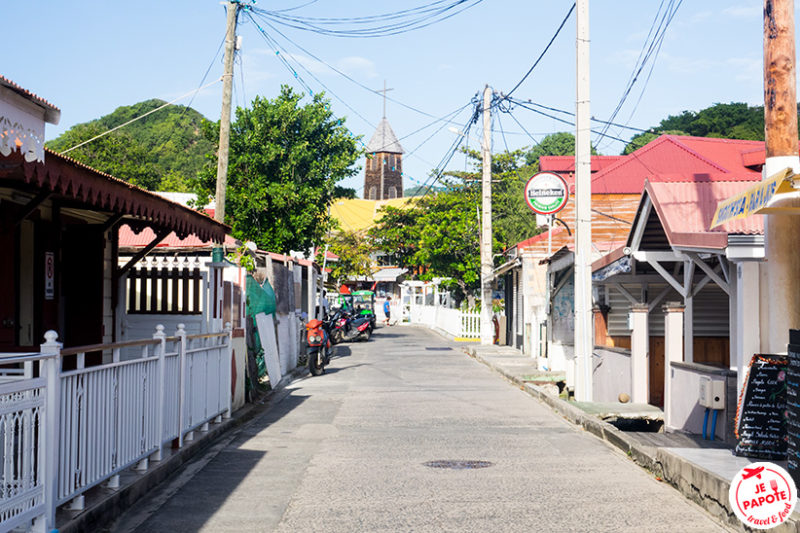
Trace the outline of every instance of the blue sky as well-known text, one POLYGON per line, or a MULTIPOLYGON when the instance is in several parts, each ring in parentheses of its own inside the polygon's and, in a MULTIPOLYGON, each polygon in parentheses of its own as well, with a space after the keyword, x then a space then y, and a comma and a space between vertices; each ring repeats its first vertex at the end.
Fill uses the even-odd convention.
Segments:
MULTIPOLYGON (((5 46, 1 74, 62 108, 61 124, 48 127, 47 138, 53 138, 71 126, 109 113, 117 107, 156 97, 168 101, 197 88, 210 64, 209 82, 222 73, 221 54, 214 59, 224 35, 225 13, 218 0, 190 0, 118 2, 31 1, 5 3, 0 9, 5 46)), ((372 39, 345 39, 286 29, 284 33, 323 63, 285 42, 289 55, 315 75, 319 82, 300 68, 297 73, 316 92, 327 89, 335 113, 346 118, 346 124, 367 143, 381 117, 382 99, 327 68, 331 64, 366 86, 379 90, 387 79, 391 98, 438 118, 462 107, 488 83, 497 91, 509 91, 533 64, 572 5, 572 1, 486 0, 455 17, 426 28, 396 36, 372 39)), ((670 26, 640 101, 644 74, 615 121, 643 128, 653 126, 668 115, 703 108, 718 102, 762 103, 762 2, 708 0, 682 3, 670 26)), ((619 101, 661 2, 654 0, 590 0, 592 116, 607 119, 619 101)), ((555 108, 574 112, 575 22, 574 13, 547 54, 514 96, 555 108)), ((408 154, 403 160, 407 188, 424 181, 441 159, 456 136, 440 123, 413 134, 433 119, 389 101, 387 105, 388 119, 408 154)), ((234 104, 244 105, 257 95, 273 98, 283 82, 305 90, 278 60, 252 23, 246 22, 238 29, 242 39, 241 60, 236 64, 234 104)), ((517 107, 512 116, 501 114, 493 120, 494 151, 530 146, 549 133, 573 129, 567 125, 517 107)), ((424 0, 407 2, 318 0, 292 13, 316 17, 375 15, 423 4, 424 0)), ((220 118, 221 83, 198 93, 191 105, 210 119, 220 118)), ((306 4, 310 0, 264 0, 255 6, 266 9, 284 9, 306 4)), ((618 154, 623 144, 609 139, 593 139, 602 154, 618 154)), ((611 127, 610 134, 627 140, 635 132, 611 127)), ((341 184, 361 188, 363 172, 341 184)), ((449 168, 464 169, 464 158, 456 154, 449 168)), ((480 128, 474 128, 470 146, 477 146, 480 128)), ((467 109, 453 119, 462 125, 468 114, 467 109)))

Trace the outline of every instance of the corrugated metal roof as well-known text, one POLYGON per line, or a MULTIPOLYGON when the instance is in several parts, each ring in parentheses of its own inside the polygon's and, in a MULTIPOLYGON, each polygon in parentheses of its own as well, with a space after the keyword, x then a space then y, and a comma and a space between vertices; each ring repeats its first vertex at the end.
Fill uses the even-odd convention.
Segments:
MULTIPOLYGON (((148 245, 156 236, 155 232, 149 227, 145 227, 140 233, 136 233, 126 224, 119 227, 119 249, 142 248, 148 245)), ((157 245, 156 249, 171 248, 182 249, 211 248, 215 245, 212 241, 204 241, 192 233, 183 239, 179 238, 175 232, 172 232, 163 240, 157 245)), ((237 247, 237 241, 229 235, 225 235, 224 246, 229 247, 237 247)))
POLYGON ((727 234, 749 234, 753 235, 764 234, 763 216, 754 216, 730 221, 714 229, 709 229, 713 216, 719 202, 743 191, 759 180, 731 182, 710 181, 698 182, 646 182, 645 190, 650 198, 672 246, 715 248, 721 249, 727 247, 727 234))
MULTIPOLYGON (((592 176, 592 193, 641 193, 645 180, 659 174, 661 181, 750 181, 761 177, 760 171, 746 166, 742 155, 764 147, 764 142, 754 141, 664 135, 592 176)), ((748 164, 753 165, 752 159, 748 164)))
POLYGON ((388 206, 399 208, 406 206, 410 206, 418 200, 414 197, 383 200, 345 199, 334 200, 331 206, 331 216, 338 221, 341 228, 347 231, 363 231, 368 229, 374 225, 379 217, 379 211, 381 207, 388 206))
MULTIPOLYGON (((539 166, 541 171, 558 172, 564 172, 569 173, 574 172, 575 166, 575 156, 541 156, 539 160, 539 166)), ((591 172, 597 172, 625 158, 627 156, 591 156, 591 172)))
POLYGON ((379 124, 375 132, 366 147, 366 153, 393 153, 402 154, 404 151, 393 131, 386 118, 384 117, 379 124))

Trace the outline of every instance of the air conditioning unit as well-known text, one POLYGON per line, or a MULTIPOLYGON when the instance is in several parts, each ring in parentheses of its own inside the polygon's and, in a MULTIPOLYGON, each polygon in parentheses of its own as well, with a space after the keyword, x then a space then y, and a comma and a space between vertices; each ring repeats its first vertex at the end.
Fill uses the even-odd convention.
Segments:
POLYGON ((699 384, 699 405, 711 409, 725 409, 725 381, 721 380, 714 380, 709 377, 701 376, 699 384))

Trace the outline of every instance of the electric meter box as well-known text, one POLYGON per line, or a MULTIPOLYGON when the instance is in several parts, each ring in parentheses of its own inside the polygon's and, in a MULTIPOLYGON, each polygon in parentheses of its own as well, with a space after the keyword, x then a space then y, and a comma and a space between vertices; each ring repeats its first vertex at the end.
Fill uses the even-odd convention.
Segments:
POLYGON ((707 408, 720 410, 725 408, 725 380, 714 380, 709 377, 701 376, 699 384, 699 405, 707 408))

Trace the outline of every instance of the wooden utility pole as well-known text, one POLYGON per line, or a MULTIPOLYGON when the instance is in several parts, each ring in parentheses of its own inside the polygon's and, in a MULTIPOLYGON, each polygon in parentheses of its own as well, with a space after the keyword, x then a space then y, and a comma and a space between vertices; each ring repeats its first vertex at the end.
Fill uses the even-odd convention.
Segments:
MULTIPOLYGON (((798 157, 798 143, 795 54, 794 0, 764 0, 764 98, 766 159, 762 179, 766 179, 785 168, 791 168, 796 173, 800 171, 800 161, 798 157)), ((767 311, 766 324, 762 319, 761 336, 761 349, 768 353, 786 353, 789 329, 800 329, 800 296, 796 288, 800 279, 800 256, 797 252, 797 247, 800 242, 800 216, 771 214, 765 216, 765 259, 766 279, 762 278, 761 295, 762 301, 768 297, 768 305, 762 305, 767 311)))
POLYGON ((483 132, 482 155, 482 216, 481 247, 481 345, 492 345, 494 341, 494 330, 492 320, 492 286, 491 279, 493 270, 492 247, 492 212, 491 189, 491 166, 492 162, 491 145, 491 105, 492 93, 491 89, 487 84, 483 96, 483 132))
POLYGON ((220 124, 218 158, 215 203, 215 220, 224 223, 225 215, 225 205, 229 151, 231 108, 236 30, 236 24, 239 2, 223 2, 227 10, 227 25, 225 43, 222 106, 220 124))
POLYGON ((591 270, 591 156, 590 123, 589 0, 576 0, 576 106, 575 189, 576 220, 574 270, 574 382, 576 399, 583 401, 592 401, 592 369, 593 333, 591 270))

